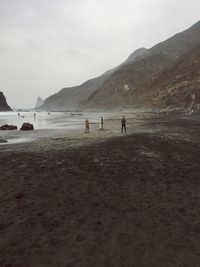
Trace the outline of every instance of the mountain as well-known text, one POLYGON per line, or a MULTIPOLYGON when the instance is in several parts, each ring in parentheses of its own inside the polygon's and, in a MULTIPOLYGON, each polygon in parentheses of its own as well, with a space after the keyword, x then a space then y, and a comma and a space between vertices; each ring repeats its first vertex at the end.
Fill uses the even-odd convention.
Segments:
POLYGON ((140 48, 136 50, 127 58, 127 60, 122 64, 124 65, 132 63, 135 61, 139 60, 146 56, 146 53, 148 53, 148 49, 144 48, 140 48))
POLYGON ((144 87, 142 93, 141 91, 142 101, 145 106, 157 107, 162 108, 170 108, 193 109, 200 109, 200 44, 199 44, 172 63, 166 68, 152 81, 151 81, 144 87))
POLYGON ((44 104, 44 100, 39 96, 37 99, 35 107, 36 109, 40 107, 44 104))
POLYGON ((143 105, 141 94, 142 90, 149 81, 154 79, 156 75, 166 68, 170 64, 192 48, 199 44, 200 44, 200 21, 188 29, 174 36, 167 40, 156 45, 149 49, 142 48, 134 53, 110 76, 108 80, 104 82, 103 86, 91 94, 89 98, 82 104, 88 108, 108 108, 135 107, 143 105))
POLYGON ((105 81, 109 78, 116 69, 117 68, 115 68, 108 71, 102 75, 96 78, 89 80, 78 86, 65 88, 61 89, 57 94, 52 95, 45 100, 43 104, 39 109, 42 110, 65 111, 68 110, 75 110, 79 108, 80 108, 82 102, 86 101, 89 96, 95 91, 102 86, 105 81))
POLYGON ((151 101, 148 102, 146 98, 149 93, 145 90, 150 90, 151 86, 150 85, 162 71, 194 47, 200 44, 200 21, 188 29, 156 45, 149 49, 141 48, 133 52, 122 64, 98 77, 94 79, 89 80, 81 85, 76 87, 64 88, 57 93, 47 98, 41 108, 44 110, 64 110, 87 109, 113 109, 142 107, 146 103, 150 105, 151 101))
POLYGON ((0 111, 12 111, 12 110, 9 105, 8 105, 5 97, 3 93, 3 92, 0 91, 0 111))
POLYGON ((59 92, 52 95, 46 99, 45 100, 42 106, 39 107, 40 110, 49 110, 58 111, 75 110, 81 108, 85 109, 85 105, 82 104, 86 102, 87 102, 90 97, 93 93, 93 92, 97 91, 103 86, 104 82, 110 78, 111 76, 119 67, 128 62, 133 62, 133 61, 138 59, 138 57, 143 55, 142 54, 146 51, 145 47, 137 50, 130 55, 127 60, 120 65, 110 70, 109 70, 102 75, 96 78, 92 79, 89 80, 78 86, 65 88, 61 89, 59 92))

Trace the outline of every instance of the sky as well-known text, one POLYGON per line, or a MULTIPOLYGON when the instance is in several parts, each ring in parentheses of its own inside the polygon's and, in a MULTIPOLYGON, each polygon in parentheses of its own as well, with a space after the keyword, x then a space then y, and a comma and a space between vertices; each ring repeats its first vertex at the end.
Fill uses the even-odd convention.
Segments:
POLYGON ((0 91, 3 91, 11 108, 29 108, 34 107, 38 96, 45 98, 57 92, 62 88, 78 85, 89 79, 99 76, 108 70, 120 64, 135 50, 141 47, 149 48, 158 43, 191 26, 200 19, 200 0, 194 0, 102 0, 0 0, 0 91))

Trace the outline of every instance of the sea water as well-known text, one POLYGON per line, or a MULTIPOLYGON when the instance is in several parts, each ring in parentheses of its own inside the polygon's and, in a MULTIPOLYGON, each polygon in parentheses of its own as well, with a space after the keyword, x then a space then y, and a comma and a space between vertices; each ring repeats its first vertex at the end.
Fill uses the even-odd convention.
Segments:
POLYGON ((29 141, 36 138, 34 137, 45 132, 42 130, 48 130, 48 135, 51 135, 52 130, 66 129, 66 131, 69 130, 83 129, 84 133, 84 123, 87 118, 92 123, 99 123, 101 115, 105 118, 109 118, 109 113, 82 113, 60 112, 43 112, 29 111, 27 112, 0 112, 0 126, 7 124, 17 126, 18 131, 0 131, 0 139, 9 141, 6 143, 0 143, 3 144, 7 144, 29 141), (21 133, 20 129, 23 123, 32 123, 37 133, 30 131, 21 133))
POLYGON ((0 112, 0 126, 7 124, 14 125, 18 127, 18 129, 20 129, 23 123, 29 123, 33 124, 35 130, 44 129, 74 129, 84 127, 84 123, 87 118, 91 123, 98 123, 102 115, 105 119, 113 116, 117 114, 113 113, 113 114, 109 113, 101 113, 97 112, 89 113, 79 113, 73 112, 75 113, 67 112, 39 112, 32 111, 28 112, 0 112), (33 115, 36 114, 35 116, 33 115))
POLYGON ((36 129, 49 129, 70 128, 75 128, 80 127, 84 120, 83 116, 79 114, 75 115, 70 113, 58 112, 0 112, 0 126, 4 125, 5 124, 9 124, 17 126, 19 130, 23 123, 29 123, 33 124, 35 130, 36 129), (33 115, 36 114, 35 116, 33 115))

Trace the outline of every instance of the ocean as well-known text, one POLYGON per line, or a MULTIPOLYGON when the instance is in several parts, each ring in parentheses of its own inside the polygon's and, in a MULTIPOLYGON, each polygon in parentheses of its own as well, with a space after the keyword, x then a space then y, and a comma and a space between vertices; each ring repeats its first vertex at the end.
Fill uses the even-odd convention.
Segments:
POLYGON ((84 127, 84 122, 87 117, 91 122, 96 123, 99 121, 101 114, 95 113, 81 113, 59 112, 37 112, 31 111, 33 112, 0 112, 0 126, 4 125, 5 124, 11 124, 17 126, 19 130, 23 123, 27 122, 33 124, 35 130, 42 129, 74 129, 84 127), (34 117, 34 113, 36 114, 35 119, 34 117))
POLYGON ((109 113, 86 113, 54 112, 39 112, 31 111, 29 112, 0 112, 0 126, 7 124, 17 126, 18 130, 16 131, 0 131, 0 144, 5 144, 1 141, 6 139, 8 145, 9 144, 23 142, 32 140, 38 138, 44 138, 48 136, 58 135, 71 130, 76 130, 84 132, 85 126, 85 120, 89 119, 90 123, 96 124, 100 122, 100 118, 102 115, 105 119, 112 115, 109 113), (35 131, 19 131, 23 123, 29 123, 33 124, 35 131), (37 115, 34 117, 34 113, 37 115))

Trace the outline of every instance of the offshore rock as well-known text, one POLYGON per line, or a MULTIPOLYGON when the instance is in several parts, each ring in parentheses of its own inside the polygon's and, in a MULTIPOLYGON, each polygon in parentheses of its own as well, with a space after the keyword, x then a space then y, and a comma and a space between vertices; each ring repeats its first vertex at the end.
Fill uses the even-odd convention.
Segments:
POLYGON ((17 130, 17 126, 11 125, 6 125, 8 124, 2 126, 1 125, 0 130, 17 130))
POLYGON ((27 123, 23 123, 22 128, 21 126, 20 130, 26 130, 24 131, 30 130, 34 130, 34 128, 33 124, 27 123))

